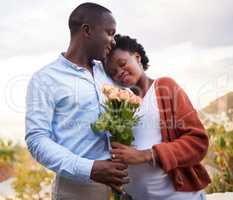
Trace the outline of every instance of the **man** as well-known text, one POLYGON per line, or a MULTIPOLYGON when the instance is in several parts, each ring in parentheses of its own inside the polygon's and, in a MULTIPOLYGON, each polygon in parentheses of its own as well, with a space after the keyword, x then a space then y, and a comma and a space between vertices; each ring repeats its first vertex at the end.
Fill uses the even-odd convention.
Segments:
POLYGON ((105 75, 101 61, 105 60, 112 47, 115 43, 114 38, 116 23, 110 11, 102 6, 92 3, 85 3, 78 6, 71 14, 69 20, 69 24, 71 39, 67 52, 60 55, 58 59, 43 68, 34 74, 28 85, 27 98, 26 127, 26 140, 29 150, 34 158, 39 162, 48 168, 56 172, 56 178, 53 189, 52 196, 53 199, 77 199, 104 200, 108 198, 108 189, 105 185, 121 185, 129 182, 127 175, 126 165, 108 160, 110 157, 107 138, 104 134, 95 134, 91 131, 90 126, 97 118, 102 109, 101 104, 103 101, 101 90, 101 86, 105 83, 110 81, 105 75))

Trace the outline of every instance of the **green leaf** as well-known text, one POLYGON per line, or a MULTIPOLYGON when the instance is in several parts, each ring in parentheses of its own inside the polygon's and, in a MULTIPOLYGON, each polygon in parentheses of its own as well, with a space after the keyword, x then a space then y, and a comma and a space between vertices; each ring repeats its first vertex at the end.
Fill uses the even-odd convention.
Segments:
POLYGON ((226 145, 225 138, 224 140, 223 136, 220 136, 218 142, 221 148, 224 148, 226 145))

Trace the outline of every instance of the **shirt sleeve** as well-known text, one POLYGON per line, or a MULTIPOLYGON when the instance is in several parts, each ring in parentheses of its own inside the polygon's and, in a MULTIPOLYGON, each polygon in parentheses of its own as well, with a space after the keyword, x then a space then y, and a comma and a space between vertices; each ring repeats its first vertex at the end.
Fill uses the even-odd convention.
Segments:
POLYGON ((71 152, 71 151, 57 143, 53 139, 53 131, 52 126, 53 116, 55 108, 55 104, 52 93, 42 82, 41 84, 35 74, 29 82, 27 90, 26 105, 26 134, 25 139, 29 150, 33 157, 40 163, 60 175, 71 179, 80 180, 86 182, 91 182, 90 176, 92 168, 94 161, 86 158, 81 157, 71 152))

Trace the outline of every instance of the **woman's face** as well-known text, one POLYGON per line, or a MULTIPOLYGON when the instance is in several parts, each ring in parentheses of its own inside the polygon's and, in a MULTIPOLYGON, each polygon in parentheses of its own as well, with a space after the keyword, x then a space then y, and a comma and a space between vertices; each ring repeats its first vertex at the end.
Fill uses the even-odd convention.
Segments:
POLYGON ((114 81, 123 86, 127 87, 136 85, 141 76, 144 71, 142 66, 141 63, 141 58, 139 54, 137 53, 131 54, 133 53, 119 49, 115 49, 110 58, 108 59, 107 64, 107 69, 108 73, 114 81))

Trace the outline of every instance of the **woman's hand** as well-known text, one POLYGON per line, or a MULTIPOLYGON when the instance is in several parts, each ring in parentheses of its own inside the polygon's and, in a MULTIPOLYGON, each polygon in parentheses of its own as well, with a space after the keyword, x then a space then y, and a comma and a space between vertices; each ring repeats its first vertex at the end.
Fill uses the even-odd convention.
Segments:
POLYGON ((119 162, 123 162, 126 164, 138 164, 148 162, 152 159, 150 150, 138 150, 132 147, 129 147, 125 145, 116 142, 112 142, 112 152, 111 150, 112 160, 115 161, 119 162))

